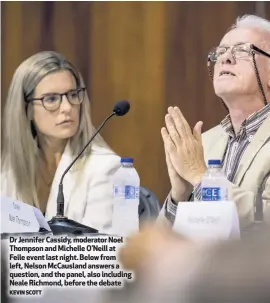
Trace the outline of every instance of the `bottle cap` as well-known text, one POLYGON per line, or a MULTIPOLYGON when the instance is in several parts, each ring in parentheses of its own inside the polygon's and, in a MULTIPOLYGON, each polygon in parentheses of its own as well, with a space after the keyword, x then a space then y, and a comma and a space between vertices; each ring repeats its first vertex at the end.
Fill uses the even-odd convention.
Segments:
POLYGON ((134 162, 133 158, 121 158, 121 163, 134 163, 134 162))
POLYGON ((215 160, 208 160, 208 165, 221 165, 221 161, 219 160, 213 159, 215 160))

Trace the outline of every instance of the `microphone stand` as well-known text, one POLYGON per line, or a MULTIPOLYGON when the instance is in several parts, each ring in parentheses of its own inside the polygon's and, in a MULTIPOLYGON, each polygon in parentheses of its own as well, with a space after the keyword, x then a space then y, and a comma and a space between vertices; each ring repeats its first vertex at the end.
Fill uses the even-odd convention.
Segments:
POLYGON ((68 171, 79 158, 83 153, 99 132, 108 120, 115 115, 118 115, 115 111, 107 117, 99 127, 94 134, 87 144, 71 163, 64 172, 60 180, 58 193, 57 200, 57 213, 48 223, 54 235, 65 234, 69 233, 79 235, 89 233, 93 234, 97 234, 98 230, 79 223, 64 216, 64 203, 63 184, 63 180, 68 171))

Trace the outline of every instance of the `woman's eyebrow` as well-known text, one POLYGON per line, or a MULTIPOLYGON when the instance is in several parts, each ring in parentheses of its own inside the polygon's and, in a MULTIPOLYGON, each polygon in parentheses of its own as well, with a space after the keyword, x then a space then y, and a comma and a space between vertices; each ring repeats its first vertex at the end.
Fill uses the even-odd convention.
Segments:
MULTIPOLYGON (((59 94, 63 94, 62 93, 56 92, 46 92, 48 93, 43 93, 41 96, 41 97, 49 95, 59 94)), ((76 90, 78 88, 74 88, 70 89, 64 92, 66 93, 71 92, 76 90)))

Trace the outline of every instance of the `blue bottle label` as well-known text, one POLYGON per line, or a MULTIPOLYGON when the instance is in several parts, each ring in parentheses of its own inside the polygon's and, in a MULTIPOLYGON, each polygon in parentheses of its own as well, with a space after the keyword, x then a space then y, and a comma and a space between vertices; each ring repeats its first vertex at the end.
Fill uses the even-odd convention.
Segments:
POLYGON ((219 187, 208 187, 206 188, 202 188, 202 201, 220 201, 221 199, 221 188, 219 187))
POLYGON ((127 200, 132 199, 138 199, 139 197, 139 187, 131 186, 130 185, 122 186, 114 185, 113 188, 113 197, 115 197, 122 198, 127 200))

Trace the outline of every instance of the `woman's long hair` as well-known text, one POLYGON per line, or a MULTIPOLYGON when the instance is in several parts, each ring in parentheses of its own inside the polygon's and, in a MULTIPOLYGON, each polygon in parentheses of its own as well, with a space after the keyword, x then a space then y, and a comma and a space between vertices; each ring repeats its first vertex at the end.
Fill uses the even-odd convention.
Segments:
MULTIPOLYGON (((39 157, 38 146, 33 134, 33 124, 28 116, 28 110, 25 101, 33 96, 35 89, 38 84, 46 75, 65 70, 70 72, 74 76, 78 88, 83 86, 83 79, 73 65, 65 59, 63 55, 52 51, 45 51, 36 54, 24 61, 16 70, 11 83, 8 94, 4 113, 3 136, 2 172, 6 173, 9 178, 8 182, 14 182, 17 194, 17 198, 29 204, 39 206, 36 185, 37 165, 39 157)), ((91 122, 90 109, 90 103, 86 93, 85 98, 81 105, 80 116, 80 120, 77 132, 70 140, 70 148, 73 155, 78 154, 86 144, 95 130, 91 122)), ((96 136, 94 141, 98 146, 108 147, 101 136, 96 136)), ((87 149, 89 154, 91 149, 87 149)))

